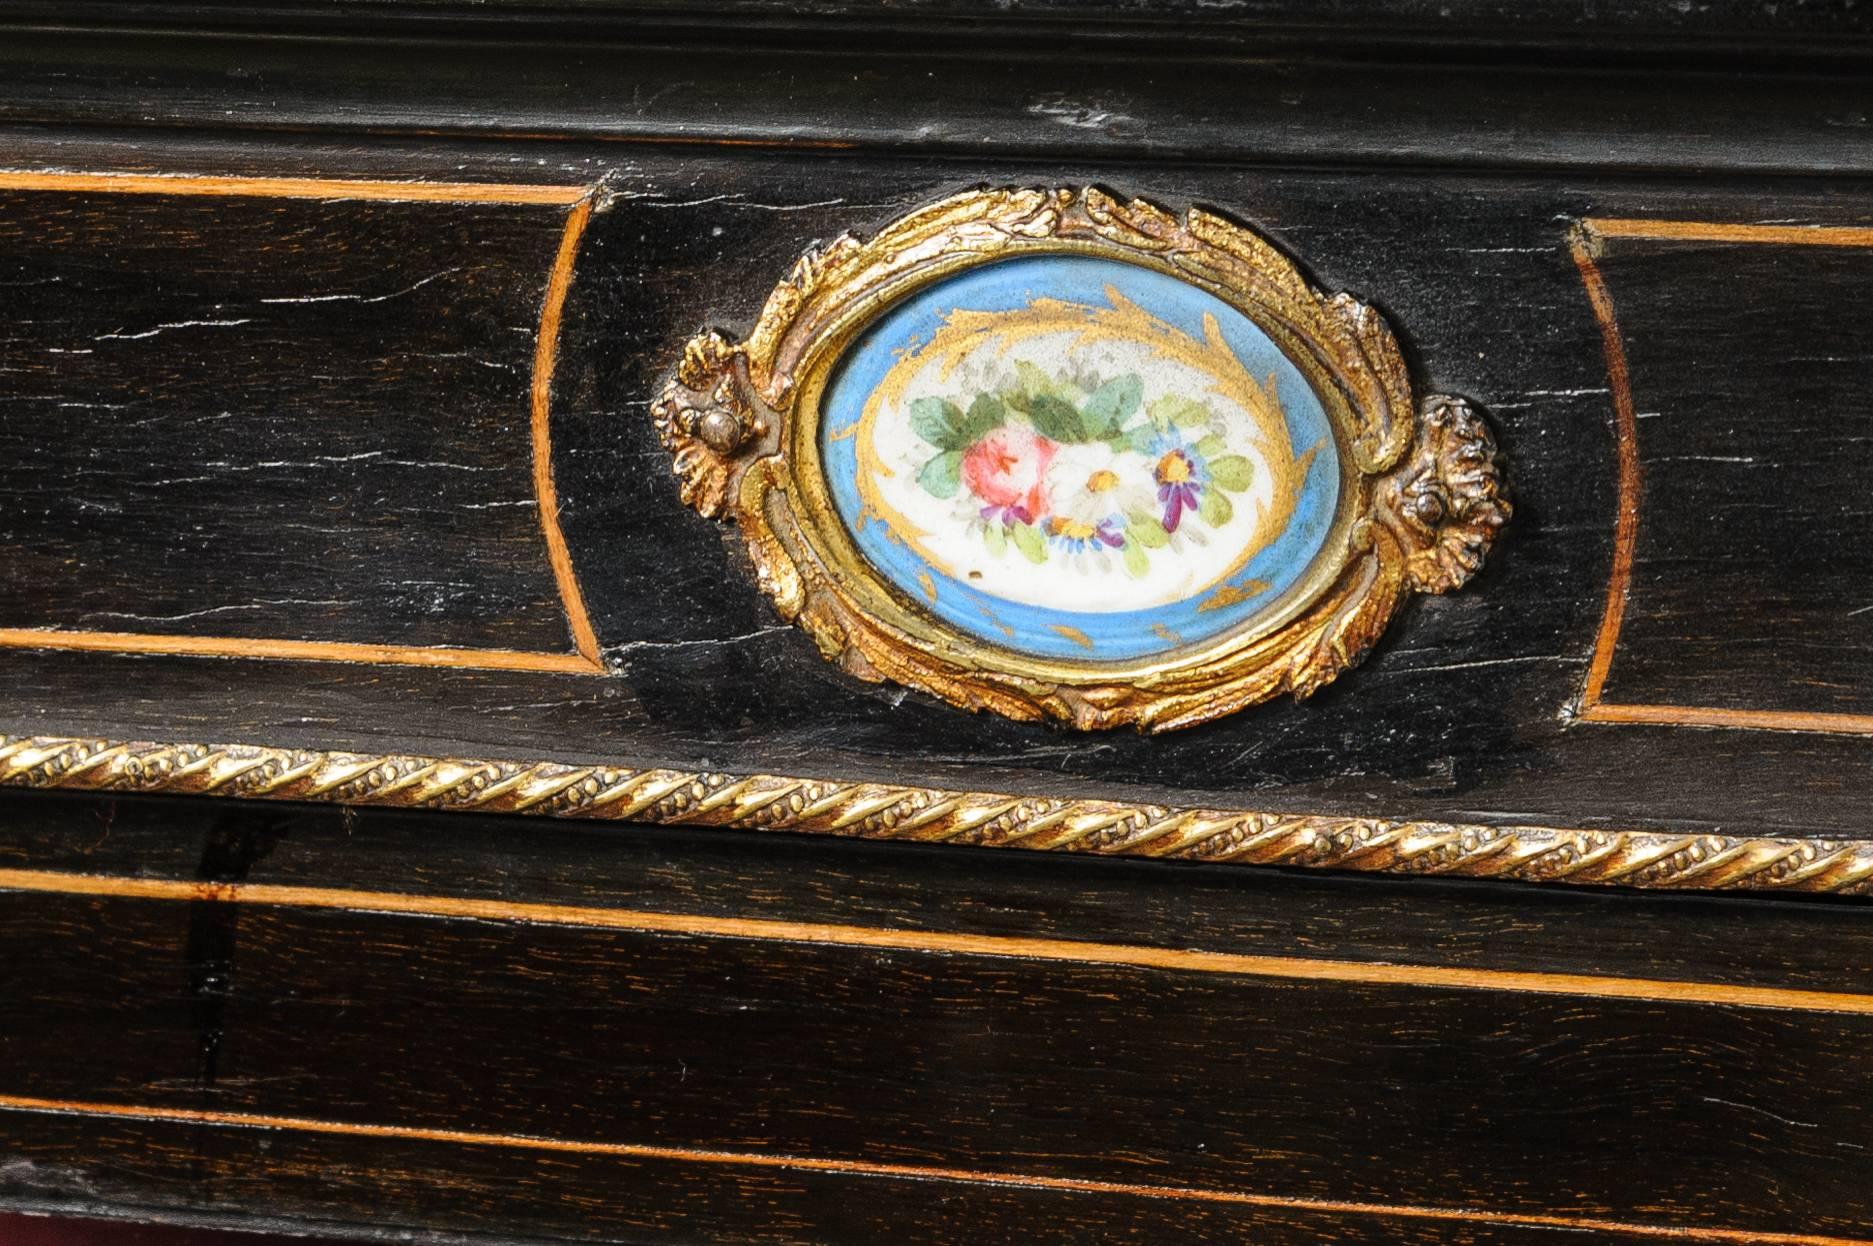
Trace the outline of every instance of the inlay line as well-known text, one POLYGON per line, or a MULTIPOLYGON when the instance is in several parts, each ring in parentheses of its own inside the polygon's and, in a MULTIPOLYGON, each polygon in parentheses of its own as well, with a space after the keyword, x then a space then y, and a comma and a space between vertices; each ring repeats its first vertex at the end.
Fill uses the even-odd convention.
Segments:
POLYGON ((16 170, 0 170, 0 190, 90 193, 310 199, 328 201, 354 200, 572 206, 587 197, 592 189, 586 185, 513 184, 341 178, 146 174, 16 170))
POLYGON ((334 662, 592 675, 605 672, 598 645, 560 524, 551 460, 550 423, 551 381, 557 359, 560 324, 580 241, 591 214, 594 189, 591 185, 541 185, 333 178, 0 170, 0 190, 86 194, 207 196, 276 199, 557 206, 569 208, 543 293, 534 353, 529 410, 533 490, 547 556, 575 652, 569 653, 280 638, 98 631, 52 627, 0 627, 0 648, 135 654, 334 662))
POLYGON ((1494 991, 1873 1016, 1873 994, 1610 976, 1342 960, 1025 936, 980 934, 670 912, 323 887, 123 877, 25 869, 0 869, 0 891, 102 896, 141 900, 226 903, 575 927, 644 933, 1097 965, 1152 970, 1413 988, 1494 991))
POLYGON ((1873 228, 1860 227, 1738 224, 1679 220, 1657 220, 1622 218, 1593 218, 1583 223, 1599 237, 1642 238, 1656 240, 1753 244, 1852 247, 1873 247, 1873 228))
POLYGON ((1752 1246, 1873 1246, 1873 1240, 1816 1234, 1637 1222, 1590 1216, 1502 1211, 1452 1206, 1316 1198, 1217 1188, 1117 1181, 858 1159, 559 1138, 535 1135, 343 1121, 299 1116, 0 1095, 0 1110, 75 1117, 133 1120, 228 1129, 287 1130, 316 1134, 500 1148, 637 1161, 666 1161, 843 1176, 942 1182, 1074 1194, 1117 1195, 1156 1200, 1198 1202, 1280 1210, 1439 1222, 1557 1229, 1752 1246))
POLYGON ((1604 238, 1731 244, 1873 247, 1873 228, 1730 224, 1700 221, 1593 218, 1582 220, 1567 241, 1601 336, 1615 417, 1618 475, 1618 502, 1612 566, 1602 621, 1576 715, 1579 721, 1690 727, 1711 727, 1856 735, 1873 733, 1873 715, 1822 711, 1787 711, 1664 704, 1608 703, 1602 700, 1630 598, 1643 485, 1638 446, 1638 422, 1624 340, 1609 290, 1598 264, 1604 238))
POLYGON ((592 212, 592 199, 588 196, 578 201, 569 213, 543 299, 531 385, 530 431, 533 459, 533 478, 538 514, 551 565, 577 652, 593 673, 605 670, 596 637, 560 523, 551 444, 551 386, 558 356, 561 320, 583 234, 592 212))

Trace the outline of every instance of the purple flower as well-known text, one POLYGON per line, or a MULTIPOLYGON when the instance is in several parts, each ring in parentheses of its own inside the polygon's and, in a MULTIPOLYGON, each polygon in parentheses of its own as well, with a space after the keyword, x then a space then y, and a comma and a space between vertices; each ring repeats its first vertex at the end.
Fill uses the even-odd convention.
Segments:
POLYGON ((983 519, 998 522, 1005 526, 1017 524, 1032 525, 1035 519, 1026 506, 1018 503, 1011 505, 985 505, 980 508, 980 515, 983 519))
POLYGON ((1164 507, 1163 527, 1167 533, 1176 533, 1185 511, 1198 509, 1203 482, 1200 478, 1197 462, 1185 448, 1179 447, 1164 453, 1155 467, 1155 477, 1158 482, 1158 500, 1164 507))

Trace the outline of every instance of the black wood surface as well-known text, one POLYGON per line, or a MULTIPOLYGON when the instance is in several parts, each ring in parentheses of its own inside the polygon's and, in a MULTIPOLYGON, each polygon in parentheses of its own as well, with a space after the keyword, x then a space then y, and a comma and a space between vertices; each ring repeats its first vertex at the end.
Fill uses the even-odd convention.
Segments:
MULTIPOLYGON (((1595 217, 1864 223, 1860 182, 1696 184, 1635 180, 1021 163, 930 163, 748 153, 619 153, 559 146, 536 158, 528 176, 604 187, 574 269, 553 393, 552 431, 562 525, 610 672, 605 677, 13 650, 0 657, 9 729, 704 767, 1482 821, 1865 834, 1867 750, 1855 734, 1722 731, 1574 721, 1608 597, 1620 486, 1613 402, 1599 328, 1568 246, 1576 221, 1595 217), (909 207, 981 182, 1091 182, 1229 209, 1305 259, 1320 283, 1379 303, 1401 328, 1423 386, 1471 395, 1491 412, 1512 467, 1519 515, 1489 568, 1464 594, 1413 604, 1365 664, 1307 704, 1275 703, 1176 737, 1080 736, 971 716, 838 673, 774 613, 754 587, 734 535, 682 509, 645 409, 686 335, 707 324, 744 329, 798 251, 845 228, 872 229, 909 207)), ((1665 492, 1640 498, 1648 536, 1711 533, 1730 601, 1660 647, 1642 583, 1634 598, 1637 634, 1690 680, 1723 680, 1722 705, 1776 709, 1855 703, 1789 698, 1792 684, 1867 678, 1844 601, 1824 660, 1806 667, 1800 636, 1765 664, 1713 663, 1696 639, 1781 584, 1827 598, 1859 568, 1851 460, 1835 451, 1858 436, 1850 366, 1801 362, 1824 340, 1842 357, 1831 280, 1859 281, 1861 254, 1753 247, 1778 276, 1758 298, 1703 299, 1683 318, 1611 255, 1608 286, 1644 334, 1632 353, 1633 386, 1661 430, 1694 426, 1715 392, 1750 402, 1763 431, 1753 470, 1727 481, 1716 527, 1696 494, 1674 510, 1670 488, 1716 476, 1647 473, 1665 492)), ((365 574, 391 589, 353 614, 393 636, 420 585, 452 584, 467 628, 521 567, 473 555, 484 524, 511 524, 498 488, 470 503, 454 475, 423 491, 431 536, 390 546, 365 574)), ((162 614, 164 595, 238 608, 278 574, 276 535, 229 547, 184 587, 163 587, 164 562, 99 560, 75 574, 35 561, 13 574, 23 613, 82 591, 131 613, 162 614)), ((27 532, 67 472, 108 457, 51 391, 20 391, 8 431, 41 445, 0 483, 11 529, 27 532)), ((162 479, 200 474, 197 423, 222 407, 201 389, 149 416, 174 434, 133 443, 162 479)), ((277 480, 236 471, 206 509, 198 494, 147 492, 180 531, 280 504, 277 480)), ((380 148, 371 161, 305 148, 272 151, 262 169, 360 176, 393 167, 435 175, 436 154, 380 148)), ((382 443, 461 419, 454 405, 407 406, 350 391, 402 426, 382 443)), ((1713 288, 1743 284, 1732 248, 1689 248, 1674 263, 1713 288)), ((189 368, 227 366, 228 341, 205 332, 173 339, 189 368)), ((417 204, 391 214, 425 244, 459 209, 417 204)), ((181 169, 253 170, 246 148, 186 150, 181 169)), ((334 495, 336 532, 369 520, 369 494, 334 495)), ((455 343, 477 364, 473 336, 417 321, 426 342, 455 343)), ((137 325, 185 318, 151 286, 137 325)), ((492 177, 509 158, 481 151, 445 167, 492 177)), ((292 637, 319 635, 318 606, 302 619, 277 608, 292 637)), ((342 332, 346 304, 305 307, 342 332)), ((223 615, 166 625, 215 636, 223 615)), ((120 148, 88 147, 91 162, 125 165, 120 148)), ((305 422, 281 415, 279 437, 305 438, 305 422)), ((268 207, 229 200, 229 222, 268 207)), ((487 410, 512 381, 490 373, 487 410)))
MULTIPOLYGON (((1145 160, 1201 165, 1250 161, 1448 168, 1836 174, 1873 172, 1865 71, 1858 59, 1745 74, 1728 65, 1526 63, 1484 51, 1465 58, 1369 59, 1327 48, 1289 55, 1205 39, 1166 49, 1143 43, 1080 45, 1053 32, 957 47, 919 30, 894 40, 828 37, 776 40, 732 37, 723 29, 548 39, 463 40, 402 33, 348 39, 325 33, 285 39, 255 33, 10 29, 0 51, 0 122, 272 133, 315 131, 356 141, 399 134, 520 141, 529 154, 504 161, 508 177, 564 157, 557 140, 578 138, 620 145, 612 159, 628 165, 643 149, 703 143, 899 153, 916 159, 1145 160)), ((1819 42, 1842 52, 1856 45, 1846 38, 1819 42)))
MULTIPOLYGON (((1873 247, 1607 238, 1585 248, 1613 306, 1635 409, 1627 431, 1580 242, 1594 219, 1873 228, 1868 16, 1847 4, 1339 4, 844 3, 20 3, 0 14, 0 624, 191 638, 572 654, 580 637, 540 522, 529 424, 540 329, 569 203, 476 203, 436 185, 588 189, 545 414, 561 529, 603 664, 600 673, 0 647, 0 731, 705 768, 1354 815, 1868 839, 1870 650, 1865 301, 1873 247), (1236 217, 1397 325, 1420 388, 1465 394, 1489 413, 1508 457, 1518 513, 1481 577, 1461 594, 1412 604, 1365 663, 1308 703, 1274 703, 1175 737, 1085 736, 977 717, 838 674, 755 590, 736 535, 683 509, 646 411, 687 336, 706 325, 741 333, 802 250, 967 187, 1089 184, 1236 217), (1631 588, 1600 701, 1835 717, 1801 732, 1584 721, 1626 514, 1631 588), (55 179, 89 174, 220 179, 210 196, 55 179), (413 186, 360 198, 346 178, 413 186)), ((418 1240, 839 1243, 930 1242, 1860 1243, 1868 1240, 1873 931, 1855 903, 1571 891, 440 815, 9 793, 0 808, 0 1204, 418 1240)))
POLYGON ((10 481, 0 562, 0 626, 49 626, 116 632, 283 636, 312 640, 568 650, 565 621, 541 543, 529 466, 528 399, 541 293, 560 238, 564 207, 18 191, 0 196, 0 288, 6 300, 7 371, 0 451, 10 481))
POLYGON ((1545 1225, 1605 1241, 1650 1240, 1679 1229, 1850 1237, 1866 1217, 1868 1020, 1819 994, 1764 1008, 1733 988, 1803 984, 1853 990, 1870 932, 1839 903, 1656 898, 1115 863, 1002 862, 993 855, 610 828, 537 827, 523 847, 501 820, 229 805, 207 826, 189 803, 13 796, 0 812, 0 864, 40 880, 1 896, 0 1118, 10 1156, 0 1195, 30 1206, 124 1205, 194 1215, 259 1208, 312 1221, 629 1240, 867 1242, 880 1233, 952 1241, 957 1228, 1040 1241, 1164 1240, 1524 1241, 1545 1225), (1119 949, 1298 955, 1318 969, 1295 975, 1110 960, 1119 949), (682 931, 603 926, 646 913, 696 919, 682 931), (1358 965, 1399 970, 1397 981, 1357 983, 1330 976, 1358 965), (901 938, 883 947, 839 945, 857 931, 901 938), (1456 966, 1482 975, 1462 986, 1434 975, 1456 966), (169 881, 193 888, 167 897, 133 890, 169 881), (961 939, 1012 935, 991 954, 961 939), (1611 999, 1608 981, 1650 994, 1611 999))
POLYGON ((1194 42, 1221 38, 1303 40, 1326 46, 1473 49, 1496 55, 1523 46, 1580 50, 1605 56, 1638 51, 1680 59, 1713 49, 1747 53, 1757 66, 1785 51, 1863 50, 1868 30, 1854 3, 1779 3, 1774 0, 1704 0, 1699 4, 1631 3, 1604 10, 1567 0, 1339 0, 1328 9, 1305 0, 1244 0, 1230 5, 1207 0, 894 0, 886 6, 853 0, 506 0, 354 0, 341 6, 314 0, 67 0, 15 0, 9 11, 18 20, 130 25, 355 31, 381 25, 503 36, 520 31, 635 31, 662 26, 691 29, 732 23, 738 34, 781 31, 832 32, 874 40, 907 30, 921 37, 957 33, 989 42, 1036 34, 1091 43, 1156 36, 1194 42))
POLYGON ((1873 699, 1866 656, 1873 649, 1872 510, 1858 477, 1864 448, 1873 434, 1873 319, 1856 312, 1873 290, 1873 246, 1785 246, 1621 238, 1601 260, 1631 364, 1642 494, 1631 596, 1606 695, 1620 701, 1866 715, 1873 699))
MULTIPOLYGON (((177 1172, 191 1173, 197 1204, 229 1217, 262 1203, 300 1225, 302 1218, 365 1214, 376 1229, 407 1217, 434 1227, 427 1240, 494 1242, 562 1241, 867 1244, 884 1238, 922 1246, 943 1246, 964 1233, 995 1241, 1231 1244, 1250 1238, 1280 1246, 1312 1246, 1324 1242, 1385 1246, 1544 1246, 1556 1237, 1552 1225, 1504 1223, 1489 1217, 1382 1217, 1335 1208, 1289 1210, 1196 1199, 1146 1198, 1095 1192, 1070 1195, 1011 1186, 959 1189, 933 1180, 842 1180, 810 1172, 758 1174, 657 1162, 547 1155, 386 1139, 338 1144, 315 1134, 262 1138, 234 1133, 207 1133, 193 1139, 137 1122, 94 1122, 44 1116, 25 1119, 15 1135, 50 1167, 98 1164, 113 1174, 90 1193, 167 1191, 144 1215, 170 1215, 188 1196, 177 1188, 177 1172)), ((1633 1246, 1661 1240, 1657 1232, 1571 1228, 1566 1240, 1598 1246, 1633 1246)), ((54 1179, 26 1188, 50 1205, 73 1196, 54 1179)))

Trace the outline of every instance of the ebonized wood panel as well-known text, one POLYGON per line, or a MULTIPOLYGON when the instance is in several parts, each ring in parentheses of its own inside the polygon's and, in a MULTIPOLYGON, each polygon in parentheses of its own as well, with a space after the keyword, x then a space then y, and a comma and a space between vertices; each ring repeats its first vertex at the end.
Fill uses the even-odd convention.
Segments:
MULTIPOLYGON (((0 731, 761 772, 1332 815, 1870 841, 1863 458, 1866 250, 1771 234, 1873 228, 1867 16, 1839 5, 1495 3, 1112 3, 795 0, 528 0, 154 5, 24 0, 0 17, 0 627, 146 631, 142 646, 0 644, 0 731), (839 675, 753 589, 736 538, 683 510, 645 410, 689 333, 744 328, 802 249, 982 184, 1091 184, 1233 215, 1396 323, 1422 389, 1463 393, 1489 412, 1510 460, 1518 514, 1476 585, 1411 607, 1365 664, 1309 703, 1276 703, 1177 737, 1081 736, 975 717, 839 675), (1703 720, 1608 721, 1638 703, 1703 707, 1703 720), (135 193, 118 177, 199 179, 217 194, 135 193), (1632 220, 1693 227, 1730 240, 1621 236, 1632 220)), ((1872 929, 1854 902, 1549 889, 371 810, 0 793, 0 1205, 428 1241, 1483 1243, 1867 1243, 1872 929)))
POLYGON ((1855 1241, 1867 1215, 1862 1171, 1873 1003, 1840 969, 1865 962, 1868 931, 1854 906, 1349 879, 1110 862, 1004 862, 995 855, 616 829, 541 827, 524 849, 500 820, 222 804, 208 826, 190 803, 11 796, 0 811, 0 997, 0 1117, 9 1150, 0 1198, 40 1207, 116 1204, 197 1217, 261 1206, 301 1221, 615 1240, 789 1241, 952 1240, 957 1229, 1042 1240, 1519 1241, 1564 1228, 1592 1240, 1855 1241), (1191 949, 1216 956, 1298 952, 1302 972, 1176 958, 1191 949))
POLYGON ((288 39, 210 30, 140 33, 14 27, 0 46, 0 122, 142 128, 146 139, 176 132, 322 133, 349 143, 402 134, 551 144, 512 165, 550 163, 568 138, 616 144, 615 161, 692 144, 892 153, 920 159, 1143 160, 1183 166, 1268 161, 1308 165, 1616 172, 1873 173, 1864 70, 1858 62, 1743 74, 1642 58, 1637 65, 1556 66, 1505 61, 1492 47, 1466 59, 1374 60, 1335 48, 1279 57, 1253 41, 1243 44, 1079 46, 1050 29, 958 48, 915 29, 894 41, 819 36, 773 42, 733 36, 719 22, 701 31, 472 40, 399 33, 349 39, 327 33, 288 39))
MULTIPOLYGON (((1575 719, 1601 635, 1620 509, 1619 428, 1600 327, 1569 243, 1580 220, 1636 217, 1743 224, 1768 219, 1860 228, 1867 219, 1860 182, 1695 184, 1640 180, 1319 171, 973 162, 917 164, 825 155, 619 153, 557 145, 531 163, 529 179, 601 188, 572 270, 552 391, 551 438, 561 520, 609 675, 544 674, 13 650, 0 657, 8 730, 578 760, 935 783, 939 785, 1468 821, 1864 836, 1868 752, 1852 732, 1717 732, 1575 719), (684 336, 705 324, 747 325, 776 275, 808 244, 973 184, 1092 180, 1225 207, 1306 258, 1320 283, 1378 302, 1402 328, 1423 384, 1475 397, 1492 413, 1511 464, 1519 515, 1473 592, 1414 604, 1366 664, 1306 704, 1276 704, 1176 737, 1080 736, 963 715, 897 690, 856 684, 822 662, 807 639, 774 619, 728 535, 681 509, 644 409, 684 336)), ((1799 434, 1840 416, 1813 395, 1774 407, 1760 469, 1723 513, 1731 580, 1786 581, 1789 489, 1838 489, 1844 470, 1824 440, 1799 434)), ((299 145, 252 157, 249 148, 187 147, 181 167, 359 176, 390 168, 491 179, 513 162, 512 150, 377 148, 370 159, 299 145)), ((1707 302, 1696 319, 1671 319, 1634 292, 1618 296, 1648 327, 1634 384, 1727 384, 1678 364, 1721 316, 1726 334, 1745 335, 1763 319, 1753 302, 1707 302)), ((1784 709, 1800 649, 1775 669, 1736 670, 1728 703, 1784 709)), ((1753 369, 1809 340, 1800 327, 1833 305, 1819 296, 1789 304, 1786 325, 1746 358, 1753 369)), ((265 569, 229 555, 191 593, 236 601, 265 569)), ((132 599, 148 569, 100 566, 95 592, 132 599)), ((428 551, 375 573, 391 584, 439 578, 428 551)), ((31 515, 26 473, 0 479, 1 514, 31 515)), ((1722 282, 1734 260, 1721 248, 1684 258, 1706 282, 1722 282)), ((397 215, 416 238, 457 209, 432 203, 397 215)), ((197 458, 192 438, 152 442, 180 470, 197 458)), ((456 509, 438 532, 459 540, 488 514, 456 509)), ((47 572, 17 590, 32 599, 72 592, 47 572)), ((1832 650, 1825 679, 1862 666, 1850 643, 1832 650)), ((92 453, 84 441, 52 441, 42 454, 74 462, 92 453)), ((446 424, 454 412, 438 405, 401 415, 446 424)), ((56 428, 56 397, 48 396, 32 414, 56 428)), ((177 339, 178 347, 213 352, 216 338, 177 339)), ((395 628, 394 599, 372 609, 395 628)), ((114 147, 88 149, 107 168, 114 147)))
POLYGON ((311 0, 172 0, 168 3, 128 0, 15 0, 9 11, 15 18, 124 25, 322 29, 350 33, 379 26, 505 35, 515 32, 638 32, 661 28, 695 32, 732 23, 737 34, 791 32, 880 41, 908 32, 920 39, 969 37, 982 46, 1032 36, 1084 44, 1146 38, 1240 46, 1299 43, 1314 50, 1380 48, 1500 57, 1526 47, 1613 59, 1638 53, 1679 62, 1707 52, 1746 53, 1754 66, 1773 64, 1776 54, 1864 54, 1868 29, 1852 4, 1788 4, 1767 0, 1706 0, 1701 4, 1632 3, 1605 10, 1564 0, 1340 0, 1328 11, 1307 0, 1246 0, 1225 6, 1210 0, 894 0, 888 7, 857 0, 488 0, 358 0, 338 10, 311 0))
POLYGON ((1613 300, 1631 378, 1636 469, 1636 535, 1628 600, 1605 695, 1609 702, 1826 714, 1872 724, 1873 692, 1864 658, 1873 644, 1872 511, 1859 478, 1873 430, 1873 321, 1855 312, 1873 292, 1873 231, 1847 231, 1794 246, 1774 227, 1702 236, 1609 238, 1598 264, 1613 300))
MULTIPOLYGON (((335 1216, 368 1217, 362 1235, 390 1220, 432 1226, 417 1241, 452 1243, 480 1230, 471 1242, 577 1241, 805 1244, 868 1246, 882 1238, 924 1246, 953 1244, 961 1226, 985 1240, 1049 1243, 1169 1241, 1221 1246, 1249 1239, 1281 1246, 1541 1246, 1554 1240, 1557 1226, 1431 1215, 1386 1218, 1353 1208, 1269 1208, 1198 1199, 1128 1197, 1122 1192, 1065 1193, 995 1185, 959 1189, 934 1180, 852 1179, 807 1172, 737 1172, 604 1157, 550 1155, 392 1139, 335 1142, 324 1137, 201 1131, 182 1133, 158 1125, 41 1116, 24 1119, 16 1135, 45 1160, 23 1174, 19 1190, 42 1206, 60 1207, 73 1198, 72 1175, 90 1183, 85 1195, 140 1202, 140 1214, 222 1224, 262 1202, 295 1227, 321 1224, 335 1232, 350 1228, 335 1216)), ((1600 1246, 1636 1246, 1661 1240, 1659 1233, 1568 1224, 1566 1240, 1600 1246)), ((1773 1238, 1739 1233, 1725 1241, 1772 1242, 1773 1238)), ((1801 1246, 1828 1242, 1810 1236, 1801 1246)))
POLYGON ((0 547, 0 627, 58 627, 94 632, 281 637, 312 641, 569 651, 566 618, 546 556, 530 470, 529 399, 540 308, 569 205, 384 202, 347 197, 345 188, 282 182, 247 195, 214 194, 222 184, 166 180, 108 194, 61 189, 71 181, 53 178, 38 188, 0 191, 7 341, 0 460, 8 464, 5 538, 0 547))
POLYGON ((316 886, 472 901, 535 900, 707 919, 731 916, 853 925, 911 933, 945 930, 976 936, 1016 936, 1376 963, 1409 962, 1433 948, 1438 965, 1504 971, 1534 970, 1828 991, 1844 986, 1843 971, 1870 959, 1863 906, 1854 901, 1764 900, 1747 904, 1699 894, 1655 894, 1639 905, 1623 892, 1477 884, 1434 879, 1394 880, 1287 870, 1235 870, 1187 864, 980 854, 921 845, 888 845, 643 827, 601 827, 467 815, 432 815, 277 804, 10 793, 0 800, 0 867, 161 881, 316 886), (1592 937, 1557 937, 1556 930, 1591 931, 1592 937))

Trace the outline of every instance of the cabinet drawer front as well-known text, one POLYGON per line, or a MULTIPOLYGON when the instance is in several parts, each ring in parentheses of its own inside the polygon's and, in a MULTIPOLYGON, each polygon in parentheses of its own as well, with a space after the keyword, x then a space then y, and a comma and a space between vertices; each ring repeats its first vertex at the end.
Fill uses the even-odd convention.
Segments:
POLYGON ((7 530, 0 673, 8 691, 0 765, 11 782, 537 812, 1058 849, 1635 885, 1857 891, 1873 870, 1864 835, 1868 667, 1855 446, 1867 423, 1865 318, 1845 315, 1873 275, 1852 182, 1715 188, 1628 177, 1049 163, 977 157, 960 164, 704 146, 680 152, 554 146, 517 182, 504 148, 346 153, 179 146, 163 176, 127 173, 109 144, 64 144, 91 169, 0 174, 0 247, 16 290, 1 514, 7 530), (1171 205, 1212 205, 1299 257, 1319 289, 1354 291, 1399 328, 1419 388, 1468 395, 1496 428, 1518 514, 1464 591, 1408 604, 1359 665, 1305 702, 1284 697, 1176 734, 1076 733, 973 714, 829 666, 762 594, 737 539, 684 507, 648 410, 689 336, 706 325, 749 333, 778 274, 812 241, 882 224, 972 185, 1097 181, 1171 205))

